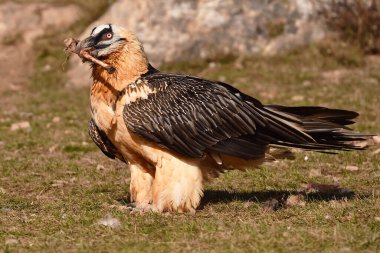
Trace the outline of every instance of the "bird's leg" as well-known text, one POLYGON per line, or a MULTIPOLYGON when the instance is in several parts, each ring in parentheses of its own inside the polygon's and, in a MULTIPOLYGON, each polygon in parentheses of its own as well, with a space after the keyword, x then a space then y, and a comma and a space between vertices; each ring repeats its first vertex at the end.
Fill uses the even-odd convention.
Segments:
POLYGON ((197 207, 199 206, 201 198, 203 195, 203 177, 202 172, 198 165, 195 161, 188 161, 174 157, 170 154, 167 154, 167 160, 164 156, 156 167, 155 177, 153 183, 153 208, 160 212, 170 211, 179 212, 187 212, 194 213, 197 207))
POLYGON ((131 202, 134 204, 129 206, 139 209, 149 209, 151 205, 152 201, 152 186, 154 174, 153 170, 135 163, 131 163, 130 166, 131 175, 130 188, 131 202))

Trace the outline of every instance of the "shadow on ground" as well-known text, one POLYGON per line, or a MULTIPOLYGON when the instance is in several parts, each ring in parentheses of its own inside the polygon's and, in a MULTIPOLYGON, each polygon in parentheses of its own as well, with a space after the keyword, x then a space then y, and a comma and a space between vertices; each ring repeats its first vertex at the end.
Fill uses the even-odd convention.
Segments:
MULTIPOLYGON (((347 199, 352 199, 356 194, 352 191, 348 189, 341 188, 333 186, 332 185, 330 189, 322 192, 311 192, 311 193, 303 191, 287 191, 275 190, 263 191, 241 192, 231 192, 224 190, 210 190, 206 191, 200 207, 198 209, 202 209, 209 204, 226 203, 237 201, 248 202, 253 202, 260 203, 265 206, 274 210, 277 210, 281 208, 286 207, 287 199, 291 196, 298 196, 302 198, 307 202, 324 201, 338 200, 347 199)), ((365 195, 360 197, 366 197, 365 195)))
MULTIPOLYGON (((301 200, 307 202, 339 200, 346 200, 351 199, 358 195, 351 190, 342 188, 332 185, 321 185, 329 188, 319 192, 293 191, 286 191, 276 190, 262 191, 240 192, 232 192, 224 190, 206 190, 198 210, 202 210, 208 205, 222 203, 226 204, 237 201, 244 202, 254 202, 259 203, 266 207, 275 211, 287 207, 287 201, 290 196, 296 196, 303 199, 301 200)), ((131 204, 129 196, 128 197, 116 199, 120 204, 125 205, 131 204)), ((366 195, 360 195, 361 198, 366 198, 366 195)))

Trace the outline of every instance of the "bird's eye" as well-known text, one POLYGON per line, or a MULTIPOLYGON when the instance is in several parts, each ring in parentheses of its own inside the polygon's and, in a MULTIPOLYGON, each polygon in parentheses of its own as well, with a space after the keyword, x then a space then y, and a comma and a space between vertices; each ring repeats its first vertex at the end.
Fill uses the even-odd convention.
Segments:
POLYGON ((110 40, 113 36, 113 34, 109 32, 107 33, 106 33, 102 36, 102 40, 110 40))

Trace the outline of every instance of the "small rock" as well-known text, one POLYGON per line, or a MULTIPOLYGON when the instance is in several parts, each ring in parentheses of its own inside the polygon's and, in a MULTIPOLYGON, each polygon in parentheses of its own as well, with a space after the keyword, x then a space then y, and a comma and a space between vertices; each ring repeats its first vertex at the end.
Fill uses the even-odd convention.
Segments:
POLYGON ((304 200, 304 196, 302 195, 291 195, 287 198, 286 203, 286 205, 289 206, 300 206, 304 207, 306 204, 306 202, 304 200))
POLYGON ((22 121, 24 122, 13 123, 11 126, 10 130, 13 131, 24 130, 29 132, 30 130, 31 132, 31 127, 29 122, 27 121, 22 121))
POLYGON ((43 72, 47 72, 51 70, 52 68, 53 67, 49 64, 46 64, 42 69, 43 72))
POLYGON ((100 170, 105 170, 105 167, 103 165, 99 164, 98 164, 96 168, 96 170, 102 171, 100 170))
POLYGON ((360 169, 356 166, 349 165, 345 167, 345 170, 352 171, 357 171, 360 169))
POLYGON ((304 159, 304 161, 308 161, 309 157, 307 156, 305 156, 304 159))
POLYGON ((309 177, 314 177, 321 176, 322 174, 321 169, 311 169, 309 172, 309 177))
POLYGON ((375 220, 379 222, 380 222, 380 217, 375 217, 375 220))
POLYGON ((4 141, 0 141, 0 148, 4 146, 5 146, 5 142, 4 141))
POLYGON ((110 215, 108 215, 108 216, 99 220, 98 220, 97 224, 100 225, 112 228, 112 229, 116 229, 121 227, 121 223, 118 219, 114 218, 110 215))
POLYGON ((14 245, 19 243, 20 242, 16 239, 12 239, 14 238, 10 239, 7 239, 5 242, 6 245, 14 245))
POLYGON ((60 117, 54 117, 52 120, 53 123, 59 123, 60 121, 60 117))

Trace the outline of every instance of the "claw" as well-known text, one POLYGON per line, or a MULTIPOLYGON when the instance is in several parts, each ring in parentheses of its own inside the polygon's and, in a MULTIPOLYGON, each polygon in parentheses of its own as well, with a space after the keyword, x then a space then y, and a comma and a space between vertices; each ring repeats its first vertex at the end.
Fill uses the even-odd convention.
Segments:
POLYGON ((155 212, 155 210, 151 204, 144 204, 130 203, 126 205, 128 211, 132 214, 136 213, 140 214, 150 212, 155 212))

